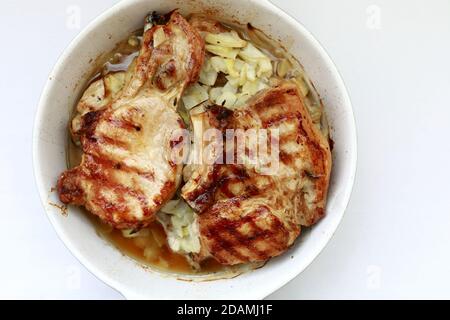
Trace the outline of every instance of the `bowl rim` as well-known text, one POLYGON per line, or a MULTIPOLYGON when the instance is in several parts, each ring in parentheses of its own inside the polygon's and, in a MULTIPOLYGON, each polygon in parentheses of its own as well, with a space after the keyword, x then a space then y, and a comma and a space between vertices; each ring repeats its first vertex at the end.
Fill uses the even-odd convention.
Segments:
MULTIPOLYGON (((59 57, 49 75, 39 100, 34 122, 32 147, 33 171, 35 182, 37 186, 42 206, 48 218, 59 238, 70 252, 90 273, 110 287, 117 291, 127 299, 134 298, 132 294, 126 286, 103 271, 87 258, 72 244, 72 240, 66 234, 55 222, 51 214, 45 207, 47 192, 40 175, 40 161, 38 157, 39 141, 37 135, 44 123, 44 112, 49 93, 53 85, 49 78, 52 75, 60 73, 62 65, 72 51, 86 35, 96 28, 96 26, 121 9, 133 4, 137 0, 123 0, 109 8, 96 17, 72 40, 59 57)), ((336 85, 343 98, 342 105, 346 105, 346 110, 351 120, 349 131, 348 149, 350 154, 349 175, 341 197, 344 204, 340 214, 337 218, 334 229, 329 234, 321 247, 301 270, 293 268, 291 272, 287 272, 275 285, 267 286, 267 291, 254 294, 258 299, 262 299, 284 286, 309 267, 314 260, 320 255, 333 237, 345 214, 353 191, 357 168, 357 135, 356 124, 350 97, 342 77, 332 59, 322 45, 304 25, 269 0, 250 0, 280 16, 296 27, 320 53, 320 57, 330 69, 336 81, 336 85)))

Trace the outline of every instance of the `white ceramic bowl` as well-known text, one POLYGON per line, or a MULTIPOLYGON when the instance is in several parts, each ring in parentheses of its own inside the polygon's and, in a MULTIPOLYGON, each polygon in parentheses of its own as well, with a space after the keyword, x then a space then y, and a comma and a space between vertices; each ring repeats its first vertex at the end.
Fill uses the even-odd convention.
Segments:
POLYGON ((97 18, 75 39, 60 58, 50 76, 41 98, 35 122, 33 146, 35 176, 42 201, 48 216, 59 236, 72 253, 96 276, 128 298, 181 299, 262 299, 288 282, 304 270, 323 249, 335 231, 342 218, 351 194, 356 168, 356 133, 351 104, 343 82, 336 68, 322 47, 301 24, 266 0, 204 0, 188 1, 166 0, 124 0, 97 18), (98 236, 89 220, 75 208, 70 208, 68 216, 64 216, 53 204, 59 204, 57 194, 51 191, 60 173, 66 169, 67 127, 72 109, 93 67, 93 60, 101 54, 112 50, 115 44, 142 26, 145 15, 152 11, 166 12, 178 7, 183 14, 207 10, 218 18, 232 19, 245 23, 250 22, 275 39, 279 39, 290 52, 300 60, 315 85, 323 100, 332 130, 332 137, 335 142, 333 154, 334 164, 326 215, 322 221, 300 237, 294 247, 280 257, 272 260, 264 267, 233 279, 204 282, 192 282, 180 281, 173 277, 144 269, 98 236))

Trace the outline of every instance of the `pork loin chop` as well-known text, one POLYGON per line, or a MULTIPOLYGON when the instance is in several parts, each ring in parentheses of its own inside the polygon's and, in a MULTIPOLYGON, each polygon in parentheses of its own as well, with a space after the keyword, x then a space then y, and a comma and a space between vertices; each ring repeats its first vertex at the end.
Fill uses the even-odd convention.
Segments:
MULTIPOLYGON (((197 262, 211 256, 222 264, 231 265, 252 262, 265 261, 282 253, 289 248, 300 234, 301 226, 309 226, 315 223, 323 216, 331 169, 331 154, 328 141, 314 125, 296 85, 285 81, 278 87, 269 89, 260 93, 244 106, 232 111, 220 106, 211 107, 202 112, 195 110, 192 115, 194 131, 216 128, 226 135, 226 129, 256 130, 267 129, 271 132, 278 132, 279 151, 277 155, 279 162, 275 170, 269 173, 262 173, 261 168, 254 164, 236 161, 232 164, 208 163, 192 166, 188 175, 189 179, 182 190, 182 196, 198 213, 198 221, 202 246, 202 252, 196 257, 197 262)), ((213 150, 209 141, 202 148, 213 150)), ((217 157, 223 156, 220 151, 215 153, 217 157)))
POLYGON ((175 111, 181 96, 188 85, 197 81, 204 58, 204 43, 198 33, 178 12, 174 11, 165 16, 154 14, 149 18, 154 25, 144 33, 141 50, 130 75, 120 91, 103 104, 92 109, 84 107, 84 111, 72 125, 72 133, 79 139, 84 153, 80 165, 63 173, 58 182, 58 192, 62 202, 82 206, 114 227, 120 229, 137 229, 148 226, 155 218, 155 213, 173 196, 179 185, 182 172, 182 163, 173 163, 171 153, 173 148, 180 141, 173 141, 174 131, 184 127, 183 121, 175 111))

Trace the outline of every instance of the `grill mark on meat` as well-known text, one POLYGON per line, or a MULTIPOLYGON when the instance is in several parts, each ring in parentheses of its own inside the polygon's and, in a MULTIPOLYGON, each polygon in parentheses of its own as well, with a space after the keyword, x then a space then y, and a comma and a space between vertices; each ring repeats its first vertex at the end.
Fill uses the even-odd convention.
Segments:
POLYGON ((184 139, 184 138, 185 137, 182 136, 178 137, 178 139, 174 139, 170 141, 170 148, 173 149, 182 143, 183 143, 184 139))
POLYGON ((173 32, 171 28, 166 25, 162 26, 162 27, 166 36, 171 37, 173 34, 173 32))
POLYGON ((85 114, 82 118, 81 128, 79 134, 83 134, 86 136, 93 136, 96 126, 97 122, 98 122, 104 112, 104 110, 100 110, 96 111, 92 111, 85 114))
POLYGON ((236 238, 235 246, 240 247, 244 247, 248 249, 259 259, 264 260, 268 259, 268 255, 266 250, 263 251, 256 248, 255 243, 258 239, 266 238, 267 232, 259 227, 254 220, 254 218, 249 216, 244 216, 240 221, 227 230, 236 238), (253 234, 250 238, 238 231, 239 226, 243 226, 247 224, 251 226, 250 231, 253 234))
MULTIPOLYGON (((101 191, 103 189, 111 190, 118 199, 113 203, 108 203, 101 207, 107 212, 112 211, 118 213, 124 213, 129 212, 129 208, 121 203, 126 203, 124 197, 126 194, 138 200, 141 208, 145 216, 150 214, 150 210, 148 207, 148 202, 143 192, 136 187, 132 188, 125 186, 117 181, 112 175, 108 174, 111 171, 107 169, 113 169, 114 167, 111 162, 100 158, 92 157, 88 164, 89 172, 83 174, 87 180, 103 181, 101 184, 97 183, 93 184, 95 189, 94 194, 95 195, 93 199, 103 198, 101 191)), ((123 166, 120 170, 124 170, 123 166)))
POLYGON ((131 121, 124 119, 111 119, 111 118, 107 120, 110 125, 129 131, 138 131, 138 133, 142 129, 140 125, 136 124, 131 121))
MULTIPOLYGON (((108 214, 108 218, 113 220, 113 213, 120 214, 125 214, 129 216, 130 208, 126 206, 125 195, 128 195, 138 200, 144 216, 148 216, 152 214, 152 210, 148 206, 148 202, 143 192, 136 187, 132 188, 123 185, 116 180, 110 173, 111 169, 124 171, 135 172, 142 176, 147 175, 154 179, 153 173, 142 174, 133 169, 122 164, 116 164, 109 160, 89 155, 86 159, 86 170, 81 171, 76 167, 78 178, 81 174, 88 181, 96 181, 92 184, 93 192, 92 203, 100 207, 104 212, 108 214), (101 191, 105 189, 113 193, 116 198, 114 203, 105 198, 101 191)), ((61 200, 65 203, 74 203, 74 198, 78 198, 85 195, 77 184, 74 188, 67 190, 67 175, 72 173, 70 170, 62 175, 58 183, 58 187, 61 200), (66 182, 63 185, 62 181, 66 182), (70 194, 70 197, 65 196, 70 194)), ((162 190, 162 194, 167 193, 167 189, 171 187, 171 184, 167 184, 162 190)), ((80 206, 85 201, 79 201, 80 206)), ((159 197, 163 197, 160 193, 159 197)))
POLYGON ((286 152, 280 151, 279 155, 280 159, 283 163, 287 165, 292 163, 294 160, 294 156, 286 152))
POLYGON ((233 111, 228 109, 225 107, 217 105, 212 105, 214 106, 209 107, 210 114, 212 114, 213 115, 215 119, 224 124, 226 124, 226 120, 227 120, 233 115, 233 111))
POLYGON ((103 135, 99 135, 95 137, 97 141, 97 143, 107 144, 123 149, 127 149, 128 145, 127 143, 110 137, 103 135))
POLYGON ((208 173, 208 181, 212 181, 212 184, 208 184, 206 187, 202 185, 193 192, 188 195, 188 200, 194 203, 194 206, 199 209, 197 211, 202 212, 205 210, 211 205, 214 200, 214 195, 220 182, 217 178, 218 176, 219 165, 215 164, 214 163, 212 171, 208 173))
MULTIPOLYGON (((246 257, 236 250, 234 241, 230 241, 220 236, 223 231, 234 227, 234 223, 232 221, 221 219, 214 226, 210 226, 206 231, 206 237, 213 241, 211 251, 216 252, 224 251, 229 254, 236 258, 245 261, 246 257)), ((220 255, 215 257, 222 263, 224 263, 227 261, 221 259, 220 255)))
POLYGON ((267 128, 272 127, 281 123, 289 120, 296 119, 296 115, 291 113, 286 113, 288 114, 280 114, 275 117, 270 118, 266 120, 264 120, 262 124, 263 128, 267 128))
MULTIPOLYGON (((259 113, 260 112, 264 112, 264 110, 268 108, 276 105, 280 105, 284 104, 287 100, 285 96, 278 91, 272 90, 273 91, 268 91, 260 101, 254 104, 253 108, 259 113)), ((292 95, 292 91, 286 91, 287 94, 292 95)))
MULTIPOLYGON (((234 165, 230 165, 226 167, 222 166, 223 169, 227 169, 232 172, 224 172, 221 177, 221 182, 218 186, 218 190, 222 193, 228 198, 232 198, 238 195, 231 191, 230 186, 236 183, 240 183, 250 179, 250 177, 244 168, 240 166, 234 165)), ((247 197, 251 194, 256 196, 257 189, 250 186, 246 186, 246 192, 239 196, 243 197, 247 197)))
POLYGON ((250 178, 247 173, 242 167, 235 165, 227 165, 213 164, 213 170, 209 174, 208 181, 211 181, 205 186, 201 186, 188 195, 188 200, 194 203, 196 208, 198 208, 200 212, 203 212, 209 208, 215 200, 215 196, 218 190, 219 191, 230 197, 237 196, 228 188, 233 181, 243 181, 250 178), (223 170, 230 170, 224 172, 223 170))
MULTIPOLYGON (((253 212, 237 220, 220 219, 219 221, 215 221, 214 225, 208 225, 208 237, 212 243, 210 248, 213 252, 222 250, 238 259, 243 260, 254 259, 261 261, 269 259, 271 255, 271 248, 280 251, 286 246, 285 239, 289 236, 281 222, 275 216, 269 216, 270 220, 269 226, 266 230, 257 225, 256 220, 265 214, 270 213, 270 209, 265 206, 260 206, 253 212), (264 242, 269 248, 265 250, 258 249, 257 245, 259 241, 263 241, 268 239, 272 240, 268 243, 264 242), (247 226, 249 235, 243 234, 238 228, 247 226), (249 252, 244 254, 239 251, 239 248, 246 248, 249 252), (280 233, 281 237, 275 237, 280 233)), ((221 260, 220 253, 217 258, 221 260)), ((211 215, 215 214, 211 211, 211 215)))
POLYGON ((93 203, 99 207, 105 212, 108 214, 108 218, 112 220, 114 220, 114 213, 124 214, 128 212, 129 210, 130 209, 126 206, 124 201, 116 201, 112 202, 107 199, 102 195, 101 190, 101 188, 97 186, 94 187, 95 191, 94 192, 95 196, 92 200, 92 204, 93 203))
MULTIPOLYGON (((279 219, 271 214, 271 210, 266 206, 259 206, 255 212, 259 215, 266 214, 266 213, 271 215, 267 216, 270 218, 270 228, 264 229, 258 227, 254 218, 249 221, 254 229, 259 231, 259 233, 251 239, 266 239, 270 238, 271 241, 267 244, 271 244, 275 248, 283 248, 285 245, 284 241, 282 242, 279 241, 277 237, 272 237, 277 234, 278 230, 283 232, 283 239, 287 238, 288 235, 283 225, 279 219)), ((263 260, 266 260, 270 257, 268 256, 263 260)))
POLYGON ((90 158, 94 159, 88 161, 93 161, 98 164, 102 166, 102 168, 105 168, 119 170, 123 172, 131 173, 135 173, 139 175, 148 179, 154 179, 154 173, 153 171, 149 172, 146 171, 142 171, 134 167, 127 166, 125 163, 121 162, 115 162, 115 161, 104 158, 98 157, 99 156, 90 155, 90 158))
POLYGON ((154 172, 147 172, 145 173, 139 173, 139 177, 140 176, 148 180, 153 181, 155 180, 155 176, 154 172))

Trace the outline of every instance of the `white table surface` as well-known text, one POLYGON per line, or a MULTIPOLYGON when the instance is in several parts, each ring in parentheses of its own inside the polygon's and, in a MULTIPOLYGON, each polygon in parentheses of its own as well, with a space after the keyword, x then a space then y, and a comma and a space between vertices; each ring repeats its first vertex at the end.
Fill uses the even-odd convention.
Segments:
MULTIPOLYGON (((336 63, 348 87, 354 106, 359 138, 359 161, 357 179, 352 198, 344 220, 328 246, 308 269, 287 285, 269 297, 274 299, 407 298, 450 298, 450 189, 447 183, 450 178, 450 2, 446 0, 370 0, 273 0, 276 4, 297 18, 318 38, 336 63)), ((38 99, 48 74, 61 52, 89 21, 116 2, 112 0, 1 0, 0 5, 0 61, 3 74, 1 78, 0 173, 0 298, 123 299, 121 295, 94 277, 74 258, 57 237, 42 209, 33 178, 31 147, 33 122, 38 99)))

